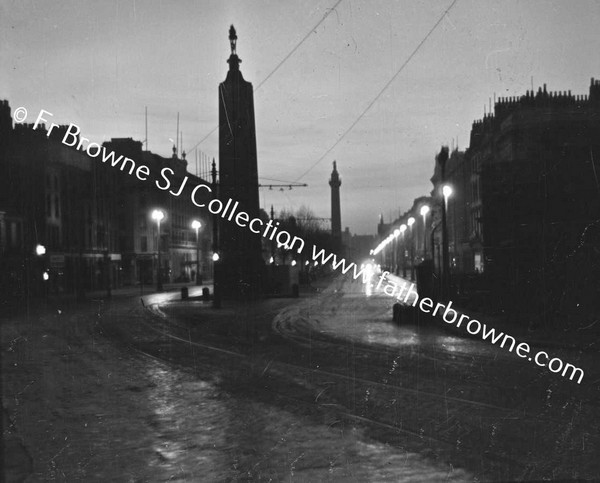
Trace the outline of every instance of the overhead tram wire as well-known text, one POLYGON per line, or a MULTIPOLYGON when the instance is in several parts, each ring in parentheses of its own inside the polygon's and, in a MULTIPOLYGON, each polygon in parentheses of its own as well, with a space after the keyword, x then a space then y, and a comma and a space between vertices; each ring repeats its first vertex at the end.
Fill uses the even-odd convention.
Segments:
POLYGON ((294 181, 298 181, 308 174, 313 169, 333 150, 360 121, 404 69, 436 29, 445 17, 459 0, 453 0, 449 7, 444 12, 426 35, 392 77, 383 87, 357 118, 344 132, 337 140, 323 155, 294 181))
MULTIPOLYGON (((316 25, 311 29, 308 32, 296 45, 275 67, 252 91, 255 92, 283 65, 295 52, 326 19, 329 15, 335 11, 335 10, 343 0, 339 0, 331 7, 330 7, 316 25)), ((220 127, 217 125, 205 136, 188 151, 190 153, 194 150, 216 131, 220 127)))

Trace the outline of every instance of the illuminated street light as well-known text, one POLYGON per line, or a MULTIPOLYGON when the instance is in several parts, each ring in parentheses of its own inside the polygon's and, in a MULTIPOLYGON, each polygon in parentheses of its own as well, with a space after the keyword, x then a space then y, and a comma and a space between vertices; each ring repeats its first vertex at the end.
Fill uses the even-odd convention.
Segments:
POLYGON ((446 185, 446 164, 449 158, 449 148, 443 145, 439 153, 436 157, 436 162, 440 168, 440 182, 442 186, 442 193, 444 200, 442 207, 442 265, 441 290, 441 299, 445 301, 449 299, 450 291, 449 254, 447 226, 447 206, 448 198, 452 195, 452 190, 450 186, 446 185))
MULTIPOLYGON (((414 266, 414 236, 413 236, 411 241, 410 248, 410 256, 411 274, 411 278, 413 281, 415 277, 414 266)), ((408 218, 407 223, 410 229, 412 235, 413 231, 412 227, 415 222, 415 218, 411 216, 411 217, 408 218)))
POLYGON ((444 199, 445 204, 447 207, 448 198, 453 195, 453 190, 451 186, 447 185, 444 185, 442 188, 442 192, 444 199))
POLYGON ((163 210, 154 209, 151 215, 152 219, 157 222, 157 246, 158 256, 157 279, 157 291, 162 291, 163 289, 161 271, 161 260, 160 237, 160 226, 161 220, 163 220, 165 216, 163 210))
POLYGON ((199 230, 202 226, 201 222, 197 220, 193 220, 191 224, 192 229, 194 229, 196 233, 196 263, 197 267, 196 274, 196 285, 201 285, 202 280, 200 274, 200 267, 201 269, 200 260, 199 234, 199 230))
POLYGON ((396 238, 400 235, 400 231, 399 229, 395 229, 393 233, 394 237, 396 238))
POLYGON ((45 254, 46 253, 46 249, 44 245, 38 244, 37 246, 36 244, 35 251, 36 255, 41 256, 45 254))
POLYGON ((220 258, 218 253, 214 253, 212 257, 212 260, 215 262, 219 261, 220 258))
POLYGON ((291 265, 292 266, 296 266, 297 263, 296 260, 292 260, 291 265))
POLYGON ((427 258, 426 257, 426 251, 427 249, 426 244, 427 238, 426 234, 427 226, 426 221, 427 215, 430 211, 430 207, 427 205, 423 205, 420 210, 420 214, 422 215, 423 219, 423 259, 427 258))
POLYGON ((406 230, 407 228, 407 225, 405 224, 401 224, 400 228, 399 230, 402 235, 406 230))

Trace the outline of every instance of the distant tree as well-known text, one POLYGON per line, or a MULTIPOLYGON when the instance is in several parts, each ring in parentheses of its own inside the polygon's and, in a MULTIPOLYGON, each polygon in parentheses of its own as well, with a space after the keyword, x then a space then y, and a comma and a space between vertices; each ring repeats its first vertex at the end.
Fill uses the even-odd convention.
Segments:
POLYGON ((320 249, 333 250, 333 241, 329 230, 323 228, 321 221, 308 206, 303 205, 294 212, 284 209, 279 212, 277 219, 280 223, 278 228, 288 231, 291 235, 300 237, 305 243, 305 247, 302 254, 293 253, 283 247, 275 247, 274 253, 278 253, 277 254, 282 263, 287 263, 287 260, 295 259, 302 264, 307 260, 312 260, 312 244, 320 249))

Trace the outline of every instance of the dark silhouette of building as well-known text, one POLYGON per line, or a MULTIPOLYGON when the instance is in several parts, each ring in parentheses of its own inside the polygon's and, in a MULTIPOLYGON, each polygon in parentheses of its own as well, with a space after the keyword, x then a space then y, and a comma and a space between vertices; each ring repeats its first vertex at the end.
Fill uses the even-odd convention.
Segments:
MULTIPOLYGON (((133 176, 126 176, 118 172, 119 191, 115 196, 118 200, 122 279, 125 284, 156 283, 159 242, 161 253, 161 278, 164 283, 179 281, 192 281, 199 264, 202 276, 209 277, 212 270, 211 250, 212 220, 206 212, 195 207, 191 201, 191 191, 199 184, 208 184, 205 180, 188 172, 184 152, 179 159, 174 147, 172 157, 164 157, 142 149, 142 143, 131 138, 114 138, 104 144, 106 149, 135 160, 149 167, 149 179, 142 181, 133 176), (200 263, 196 260, 196 234, 191 225, 193 219, 200 221, 202 226, 199 231, 200 263), (158 226, 151 216, 154 209, 161 209, 165 216, 161 223, 160 242, 157 236, 158 226), (166 188, 167 182, 160 172, 166 168, 165 174, 170 184, 169 189, 158 189, 157 184, 166 188)), ((199 203, 206 203, 212 198, 207 190, 199 190, 193 198, 199 203)), ((104 164, 101 169, 114 173, 116 169, 104 164)))
MULTIPOLYGON (((585 307, 592 311, 600 308, 600 259, 596 254, 600 238, 600 182, 597 175, 600 152, 600 81, 592 79, 588 95, 573 95, 569 92, 549 92, 545 86, 519 97, 501 98, 494 104, 494 112, 473 123, 469 147, 464 154, 455 150, 446 164, 446 182, 454 190, 448 200, 447 219, 453 289, 466 294, 483 291, 488 293, 485 305, 533 314, 548 322, 549 315, 585 307)), ((432 179, 434 199, 442 203, 440 173, 437 165, 432 179)), ((436 232, 434 244, 439 246, 441 234, 436 232)))
MULTIPOLYGON (((241 62, 236 52, 237 37, 234 27, 231 26, 229 36, 231 48, 231 54, 228 60, 229 68, 226 79, 219 86, 219 198, 224 205, 231 199, 239 204, 238 210, 247 212, 251 219, 260 215, 259 204, 256 135, 252 84, 244 80, 239 68, 241 62)), ((261 281, 264 271, 264 263, 262 258, 260 237, 249 230, 223 218, 219 218, 219 279, 223 294, 233 296, 242 294, 257 295, 261 293, 261 281)))
POLYGON ((58 292, 67 290, 108 288, 109 284, 118 285, 120 262, 115 178, 99 171, 95 162, 84 153, 68 147, 61 142, 64 126, 54 129, 49 137, 45 125, 40 125, 34 130, 32 124, 16 124, 13 129, 8 101, 2 101, 1 124, 4 134, 0 154, 0 273, 1 282, 14 296, 37 295, 47 292, 58 292), (38 245, 44 248, 44 253, 35 252, 38 245))
MULTIPOLYGON (((156 282, 157 247, 156 224, 151 218, 152 209, 162 209, 166 215, 161 227, 161 244, 163 281, 189 280, 196 269, 196 232, 191 226, 192 218, 201 221, 200 238, 200 267, 205 275, 210 275, 212 262, 210 258, 211 218, 190 202, 192 187, 207 182, 187 172, 187 162, 177 157, 165 158, 141 149, 142 143, 129 138, 118 138, 104 144, 104 148, 148 166, 150 173, 148 179, 143 181, 81 151, 61 143, 67 126, 55 127, 49 137, 45 125, 17 124, 13 127, 8 101, 0 101, 0 203, 0 286, 2 296, 0 302, 25 296, 64 291, 83 291, 115 288, 122 285, 156 282), (160 171, 168 166, 172 192, 177 193, 187 176, 187 181, 178 196, 157 187, 156 182, 166 185, 160 171), (46 253, 36 254, 37 245, 43 246, 46 253)), ((212 197, 207 190, 200 190, 195 196, 197 203, 207 203, 212 197)))
POLYGON ((331 227, 334 246, 337 250, 341 249, 342 236, 341 223, 340 189, 341 183, 341 179, 337 170, 336 161, 333 161, 333 170, 329 182, 331 189, 331 227))
POLYGON ((349 260, 355 262, 361 262, 368 258, 376 240, 376 237, 372 235, 359 235, 351 233, 349 227, 346 227, 342 235, 342 239, 345 251, 345 257, 349 260))
POLYGON ((493 113, 474 123, 467 157, 472 164, 481 194, 481 206, 473 206, 471 224, 480 223, 484 257, 483 270, 494 283, 494 292, 501 297, 503 305, 512 305, 512 301, 527 299, 530 310, 539 314, 545 314, 555 310, 563 301, 566 287, 582 287, 578 294, 587 289, 581 286, 581 281, 587 278, 585 285, 589 286, 598 263, 593 240, 598 237, 597 228, 600 211, 600 185, 597 175, 597 161, 600 157, 600 82, 592 78, 588 96, 573 95, 569 92, 548 92, 545 85, 536 92, 528 91, 524 96, 498 99, 493 113), (585 268, 583 272, 575 267, 585 268))

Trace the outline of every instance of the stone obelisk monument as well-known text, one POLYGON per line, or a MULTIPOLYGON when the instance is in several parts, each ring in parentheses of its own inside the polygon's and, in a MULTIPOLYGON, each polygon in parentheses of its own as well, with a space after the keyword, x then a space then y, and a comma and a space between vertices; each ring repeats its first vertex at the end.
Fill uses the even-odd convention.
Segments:
MULTIPOLYGON (((236 52, 237 34, 232 24, 229 33, 231 54, 228 60, 229 68, 226 79, 219 86, 219 198, 225 206, 229 198, 240 203, 238 211, 246 211, 251 219, 259 216, 259 201, 255 121, 252 84, 244 80, 240 68, 241 61, 236 52)), ((262 257, 260 236, 253 233, 247 228, 240 227, 234 222, 219 218, 219 283, 224 297, 255 297, 262 294, 261 282, 264 270, 264 263, 262 257)))

